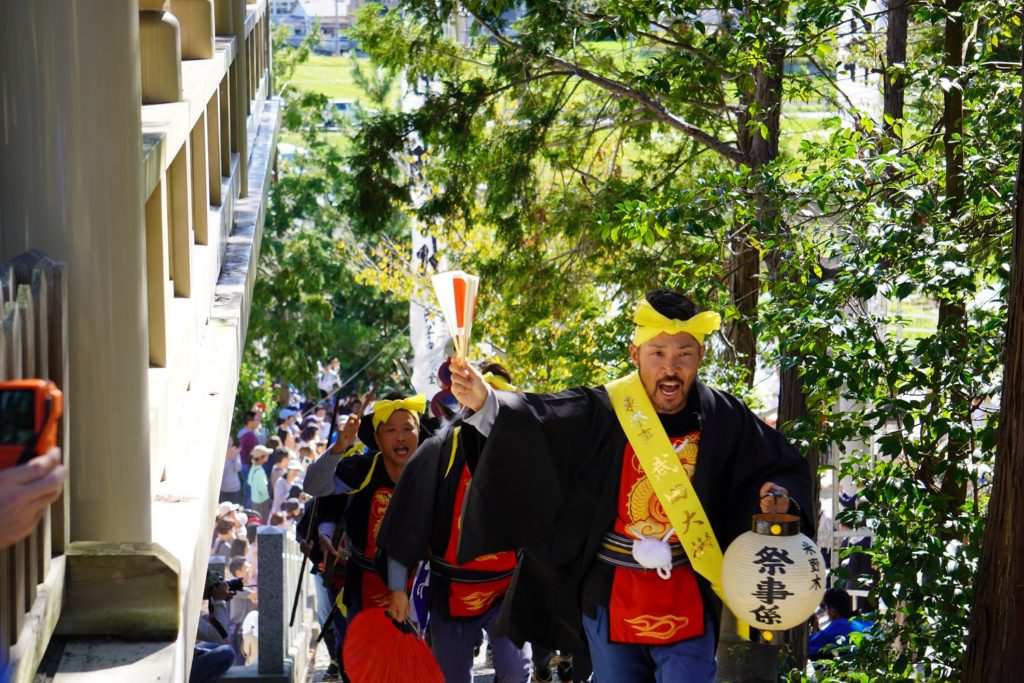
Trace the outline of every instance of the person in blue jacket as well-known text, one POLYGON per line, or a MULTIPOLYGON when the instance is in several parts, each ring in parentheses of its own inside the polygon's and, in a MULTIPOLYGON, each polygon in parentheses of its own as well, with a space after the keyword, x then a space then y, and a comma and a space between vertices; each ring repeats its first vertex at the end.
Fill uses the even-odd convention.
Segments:
POLYGON ((852 598, 847 591, 841 588, 830 588, 824 593, 823 604, 829 618, 829 623, 824 629, 811 635, 809 639, 808 655, 811 660, 832 659, 836 654, 854 648, 849 634, 862 632, 866 628, 867 622, 853 620, 852 598))

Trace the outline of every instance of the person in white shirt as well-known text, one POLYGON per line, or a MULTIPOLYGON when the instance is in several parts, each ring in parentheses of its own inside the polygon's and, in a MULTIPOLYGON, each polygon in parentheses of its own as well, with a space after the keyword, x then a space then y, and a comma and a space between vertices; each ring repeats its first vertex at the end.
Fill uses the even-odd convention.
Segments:
POLYGON ((278 478, 274 486, 274 491, 273 502, 271 512, 279 512, 284 501, 288 499, 292 486, 304 471, 301 463, 296 460, 291 460, 288 464, 285 474, 278 478))
POLYGON ((340 368, 340 362, 338 358, 332 358, 326 367, 317 365, 319 370, 317 386, 320 392, 321 398, 325 398, 337 387, 341 384, 339 372, 340 368))

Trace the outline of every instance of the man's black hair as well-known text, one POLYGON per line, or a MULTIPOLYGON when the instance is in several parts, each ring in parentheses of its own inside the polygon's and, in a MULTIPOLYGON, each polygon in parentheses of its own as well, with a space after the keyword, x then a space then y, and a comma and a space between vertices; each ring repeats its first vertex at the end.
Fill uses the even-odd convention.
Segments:
POLYGON ((696 305, 681 293, 660 288, 646 292, 645 298, 657 312, 671 319, 688 320, 698 313, 696 305))
POLYGON ((247 561, 245 557, 239 556, 231 559, 228 566, 230 573, 234 576, 237 572, 241 572, 244 566, 247 561))
POLYGON ((831 607, 838 613, 841 618, 849 618, 853 612, 853 607, 852 598, 846 590, 839 588, 830 588, 825 591, 822 603, 827 607, 831 607))
POLYGON ((490 373, 493 375, 501 377, 511 384, 513 381, 510 373, 503 365, 497 362, 487 362, 480 364, 479 371, 483 374, 490 373))
POLYGON ((230 554, 232 558, 240 557, 244 556, 248 549, 249 543, 247 539, 236 538, 232 540, 230 554))
POLYGON ((247 425, 250 422, 256 420, 256 415, 255 411, 246 411, 243 416, 243 425, 247 425))

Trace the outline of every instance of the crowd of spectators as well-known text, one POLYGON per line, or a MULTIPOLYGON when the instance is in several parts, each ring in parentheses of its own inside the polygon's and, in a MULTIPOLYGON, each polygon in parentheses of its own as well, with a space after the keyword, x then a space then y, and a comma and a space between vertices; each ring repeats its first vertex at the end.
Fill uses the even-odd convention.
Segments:
MULTIPOLYGON (((263 525, 281 528, 294 539, 297 525, 310 501, 302 486, 306 468, 324 452, 331 429, 328 406, 333 406, 333 396, 323 397, 319 403, 307 403, 300 394, 291 393, 290 402, 279 408, 270 429, 266 405, 258 403, 243 415, 239 431, 228 439, 220 488, 219 505, 214 526, 203 610, 190 682, 195 683, 213 683, 231 666, 255 664, 258 653, 257 529, 263 525)), ((320 372, 328 372, 331 390, 338 389, 336 359, 320 372)), ((349 398, 339 412, 343 415, 358 407, 357 399, 349 398)))

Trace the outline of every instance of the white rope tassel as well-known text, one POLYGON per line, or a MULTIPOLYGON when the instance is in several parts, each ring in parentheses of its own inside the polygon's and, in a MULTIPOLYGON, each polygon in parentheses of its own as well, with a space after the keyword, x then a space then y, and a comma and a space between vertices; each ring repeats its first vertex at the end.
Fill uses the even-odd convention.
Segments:
POLYGON ((672 553, 668 539, 675 531, 671 527, 660 539, 656 537, 647 537, 640 535, 633 541, 632 550, 632 556, 641 566, 647 569, 654 569, 662 579, 666 580, 670 579, 672 568, 672 553))

